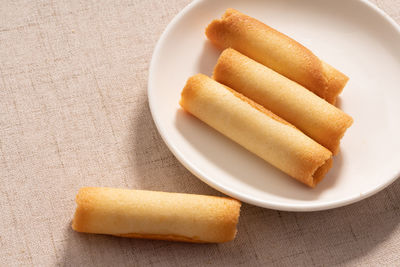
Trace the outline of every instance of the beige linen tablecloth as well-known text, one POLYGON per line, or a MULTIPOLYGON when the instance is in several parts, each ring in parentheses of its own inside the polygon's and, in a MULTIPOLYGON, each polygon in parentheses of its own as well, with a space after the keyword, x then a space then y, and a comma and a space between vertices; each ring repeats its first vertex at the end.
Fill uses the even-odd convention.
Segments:
MULTIPOLYGON (((81 186, 108 186, 216 195, 220 194, 197 179, 178 162, 163 143, 152 121, 147 100, 147 80, 149 64, 156 41, 170 20, 187 4, 189 0, 137 1, 3 0, 0 4, 0 224, 0 266, 49 266, 53 265, 78 266, 136 266, 155 265, 178 266, 205 265, 245 266, 264 265, 329 266, 333 264, 352 265, 400 265, 400 180, 375 196, 350 206, 322 212, 304 213, 280 212, 243 204, 237 239, 230 243, 204 245, 129 239, 106 236, 80 234, 71 230, 70 223, 75 208, 74 197, 81 186)), ((374 0, 376 4, 400 23, 400 2, 396 0, 374 0)))

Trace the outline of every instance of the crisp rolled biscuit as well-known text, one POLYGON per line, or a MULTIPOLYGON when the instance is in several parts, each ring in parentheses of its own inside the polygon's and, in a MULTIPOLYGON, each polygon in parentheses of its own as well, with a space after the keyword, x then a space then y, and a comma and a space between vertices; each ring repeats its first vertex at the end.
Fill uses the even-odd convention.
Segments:
POLYGON ((332 164, 332 153, 327 149, 308 137, 295 127, 261 106, 237 92, 221 84, 202 74, 198 74, 189 78, 182 92, 180 104, 184 109, 218 131, 289 175, 313 188, 326 174, 332 164))
POLYGON ((80 232, 100 234, 106 234, 125 237, 203 243, 219 243, 234 240, 241 206, 239 201, 228 198, 190 194, 108 188, 92 187, 86 187, 80 189, 76 197, 77 206, 72 225, 73 230, 80 232))
POLYGON ((221 19, 213 20, 206 29, 206 34, 210 41, 219 47, 224 49, 231 47, 249 57, 302 85, 330 103, 334 104, 338 95, 339 95, 348 81, 348 77, 328 64, 322 61, 309 50, 294 40, 280 32, 251 17, 245 15, 234 9, 227 9, 221 19))
POLYGON ((291 123, 307 135, 331 151, 334 155, 338 153, 340 140, 349 126, 351 126, 353 119, 341 110, 325 101, 302 86, 267 67, 228 47, 220 56, 214 69, 213 78, 217 81, 235 90, 275 113, 277 115, 291 123))

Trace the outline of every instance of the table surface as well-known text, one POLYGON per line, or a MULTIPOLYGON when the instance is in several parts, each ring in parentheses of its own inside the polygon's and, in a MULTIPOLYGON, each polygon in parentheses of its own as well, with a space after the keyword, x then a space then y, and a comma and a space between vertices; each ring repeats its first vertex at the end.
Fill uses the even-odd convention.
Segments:
MULTIPOLYGON (((400 265, 400 179, 382 192, 356 204, 332 210, 309 213, 281 212, 243 204, 237 237, 234 242, 204 245, 120 238, 107 236, 80 234, 73 231, 70 226, 75 207, 74 197, 81 186, 103 186, 218 195, 217 192, 190 174, 174 157, 160 138, 151 117, 147 100, 147 80, 149 64, 156 41, 170 20, 190 1, 186 0, 119 1, 19 0, 1 2, 0 14, 0 266, 26 265, 43 266, 61 265, 70 266, 168 265, 223 265, 329 266, 333 264, 348 265, 400 265)), ((373 2, 400 23, 400 0, 374 0, 373 2)))

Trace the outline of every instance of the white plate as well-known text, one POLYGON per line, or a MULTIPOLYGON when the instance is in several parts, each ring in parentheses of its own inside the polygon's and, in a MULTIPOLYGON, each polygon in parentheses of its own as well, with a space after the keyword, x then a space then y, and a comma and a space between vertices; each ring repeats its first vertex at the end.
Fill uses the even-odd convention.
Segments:
POLYGON ((170 149, 182 164, 205 183, 226 194, 248 203, 274 209, 294 211, 310 211, 327 209, 346 205, 370 196, 393 182, 400 175, 400 30, 398 25, 385 14, 367 1, 355 0, 332 1, 328 0, 242 1, 219 1, 205 0, 192 2, 174 18, 162 35, 155 49, 150 68, 148 90, 149 103, 155 123, 162 137, 170 149), (310 49, 317 55, 349 76, 350 80, 340 98, 339 106, 354 118, 354 123, 342 140, 341 153, 334 158, 334 166, 322 182, 314 189, 310 189, 289 177, 185 112, 179 106, 180 93, 188 77, 199 72, 210 75, 221 51, 213 47, 207 40, 204 33, 205 28, 212 19, 219 18, 229 6, 258 19, 290 36, 310 49))

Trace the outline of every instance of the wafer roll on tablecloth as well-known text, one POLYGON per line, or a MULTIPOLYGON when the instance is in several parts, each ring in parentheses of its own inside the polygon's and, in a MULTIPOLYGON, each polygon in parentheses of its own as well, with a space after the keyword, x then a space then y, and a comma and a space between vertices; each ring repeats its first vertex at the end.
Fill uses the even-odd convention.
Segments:
POLYGON ((315 186, 325 175, 332 165, 332 153, 296 128, 292 125, 256 103, 230 88, 225 86, 202 74, 198 74, 189 78, 182 92, 180 104, 184 109, 218 131, 289 175, 311 187, 315 186))
POLYGON ((124 237, 167 240, 202 243, 217 243, 230 241, 235 238, 241 203, 236 200, 228 198, 190 194, 109 188, 87 187, 80 189, 76 197, 77 207, 73 221, 72 227, 75 231, 88 233, 107 234, 124 237))
POLYGON ((220 56, 214 70, 213 76, 215 80, 235 90, 268 109, 280 117, 288 121, 310 137, 328 149, 335 155, 339 150, 340 141, 346 130, 353 122, 352 118, 341 110, 330 104, 297 83, 240 53, 233 49, 227 48, 220 56))
POLYGON ((336 69, 321 60, 309 50, 291 38, 255 19, 239 12, 233 9, 227 9, 221 19, 214 20, 206 29, 206 35, 213 43, 223 49, 231 47, 249 57, 272 69, 294 81, 302 85, 330 103, 334 104, 338 96, 348 81, 348 77, 336 69))

